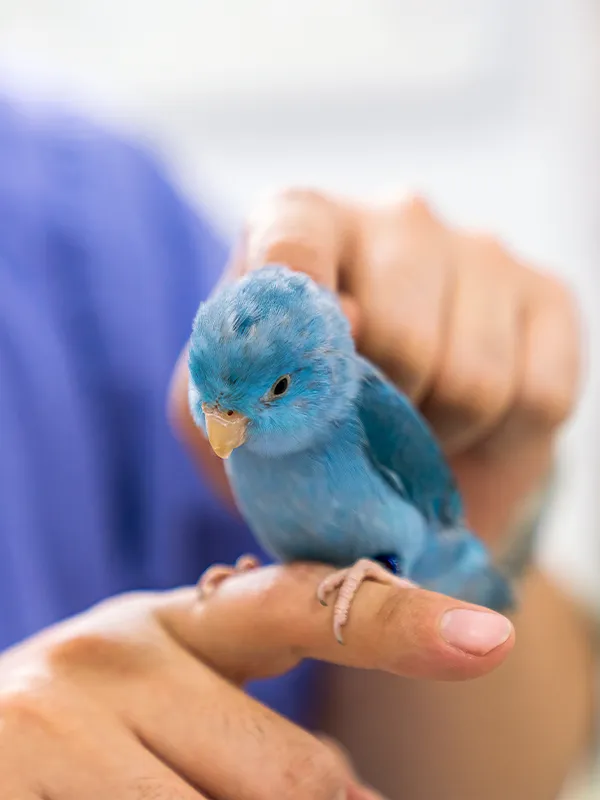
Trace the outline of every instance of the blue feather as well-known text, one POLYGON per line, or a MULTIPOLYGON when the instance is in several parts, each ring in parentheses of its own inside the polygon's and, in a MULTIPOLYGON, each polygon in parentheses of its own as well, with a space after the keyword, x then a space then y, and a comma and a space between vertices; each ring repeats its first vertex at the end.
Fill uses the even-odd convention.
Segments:
POLYGON ((466 528, 460 495, 451 471, 431 430, 411 402, 370 363, 356 353, 350 329, 336 296, 307 277, 283 267, 266 267, 224 288, 199 308, 189 344, 190 406, 198 426, 204 427, 203 404, 236 412, 248 419, 246 442, 225 462, 238 507, 263 547, 280 561, 314 560, 345 568, 361 558, 375 559, 425 587, 502 611, 512 605, 511 587, 493 565, 486 547, 466 528), (275 398, 270 390, 281 376, 287 376, 288 389, 275 398))

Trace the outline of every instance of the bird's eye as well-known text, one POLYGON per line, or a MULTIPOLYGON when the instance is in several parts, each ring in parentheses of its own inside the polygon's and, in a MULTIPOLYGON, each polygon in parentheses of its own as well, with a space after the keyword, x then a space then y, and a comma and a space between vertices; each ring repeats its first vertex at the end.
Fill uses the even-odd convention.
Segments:
POLYGON ((281 396, 285 394, 289 388, 290 382, 290 376, 286 375, 281 377, 275 382, 270 391, 271 397, 276 398, 281 396))

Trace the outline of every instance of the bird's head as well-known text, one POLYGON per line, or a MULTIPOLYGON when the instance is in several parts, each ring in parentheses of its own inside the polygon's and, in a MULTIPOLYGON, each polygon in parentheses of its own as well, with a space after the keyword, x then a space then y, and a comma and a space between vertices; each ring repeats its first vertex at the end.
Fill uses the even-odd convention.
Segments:
POLYGON ((194 322, 189 351, 189 393, 190 407, 196 423, 204 429, 215 452, 225 459, 241 444, 264 455, 280 455, 306 449, 330 432, 330 427, 347 415, 357 392, 357 362, 349 324, 334 294, 316 284, 311 278, 282 266, 261 269, 225 286, 200 306, 194 322))

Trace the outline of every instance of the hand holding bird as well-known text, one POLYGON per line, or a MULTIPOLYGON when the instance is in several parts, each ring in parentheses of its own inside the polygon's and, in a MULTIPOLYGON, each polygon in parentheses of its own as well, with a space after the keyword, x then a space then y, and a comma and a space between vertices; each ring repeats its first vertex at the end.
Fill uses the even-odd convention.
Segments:
MULTIPOLYGON (((227 460, 227 472, 240 510, 264 549, 282 562, 317 561, 336 565, 340 569, 321 584, 318 594, 323 606, 332 591, 339 590, 334 612, 334 631, 339 642, 354 598, 364 578, 412 586, 413 579, 426 587, 501 611, 511 606, 511 592, 505 580, 492 568, 485 545, 466 529, 462 504, 450 470, 430 430, 406 397, 355 351, 349 324, 335 295, 306 276, 281 266, 256 271, 222 288, 199 308, 189 346, 190 407, 197 424, 204 429, 216 454, 227 460)), ((204 576, 204 590, 226 574, 221 570, 204 576)), ((236 566, 243 571, 255 565, 248 557, 236 566)))
MULTIPOLYGON (((281 263, 313 277, 318 284, 337 294, 359 352, 387 376, 376 371, 372 400, 395 396, 418 412, 417 419, 425 422, 428 441, 433 433, 457 480, 470 528, 496 548, 527 498, 542 482, 550 465, 555 433, 572 408, 577 394, 578 350, 577 311, 569 290, 558 281, 521 263, 494 240, 450 229, 419 199, 372 209, 310 191, 293 190, 271 198, 249 218, 246 234, 232 260, 224 284, 269 263, 281 263)), ((172 392, 172 415, 180 432, 212 474, 220 475, 215 461, 211 460, 190 414, 187 396, 187 353, 178 365, 172 392)), ((419 572, 426 577, 430 570, 422 559, 419 572)), ((311 495, 305 499, 310 505, 320 499, 311 495)), ((245 446, 234 451, 241 454, 252 450, 245 446)))

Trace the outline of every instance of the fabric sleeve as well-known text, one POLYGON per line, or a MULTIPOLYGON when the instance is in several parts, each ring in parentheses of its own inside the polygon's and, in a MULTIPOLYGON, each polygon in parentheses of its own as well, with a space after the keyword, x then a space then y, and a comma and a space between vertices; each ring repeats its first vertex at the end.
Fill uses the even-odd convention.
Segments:
POLYGON ((164 588, 194 582, 207 564, 247 550, 250 538, 243 526, 217 499, 171 431, 165 410, 173 367, 189 335, 198 303, 209 293, 224 266, 228 248, 201 208, 193 208, 153 153, 63 109, 0 101, 0 440, 0 604, 5 611, 0 630, 0 646, 7 645, 63 617, 78 612, 109 595, 137 588, 164 588))

